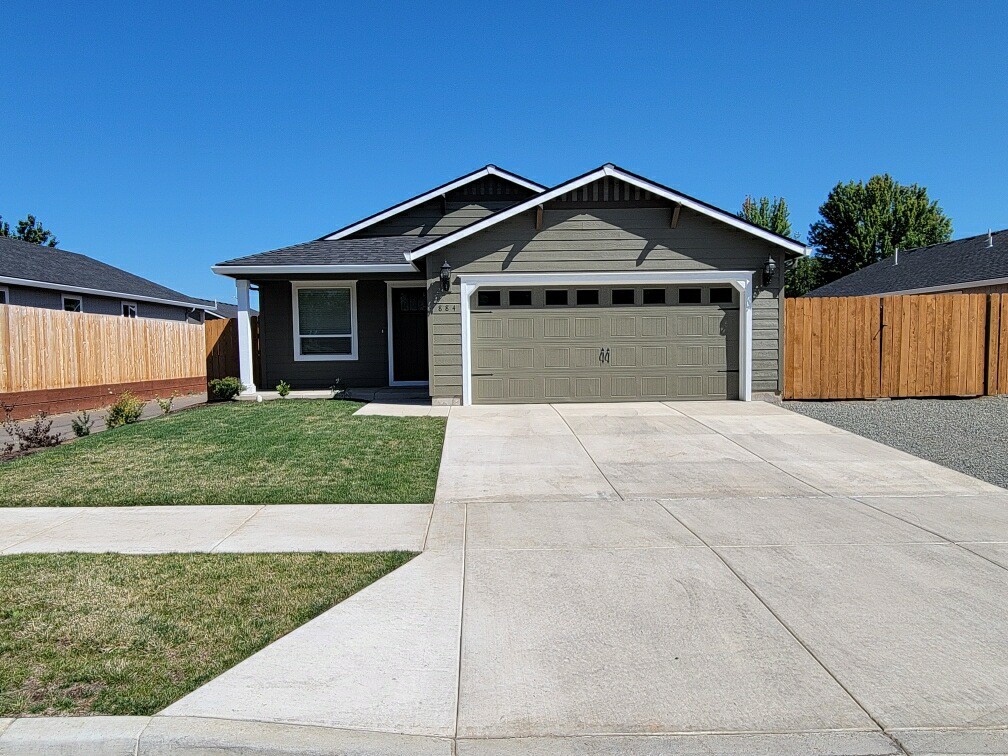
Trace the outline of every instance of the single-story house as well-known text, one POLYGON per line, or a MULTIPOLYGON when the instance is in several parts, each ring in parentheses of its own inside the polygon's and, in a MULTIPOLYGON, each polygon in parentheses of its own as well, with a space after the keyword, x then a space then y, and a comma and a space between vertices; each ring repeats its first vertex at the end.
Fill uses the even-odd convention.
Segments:
POLYGON ((220 262, 213 271, 237 279, 241 380, 253 394, 251 337, 247 313, 250 286, 259 289, 261 382, 269 389, 283 379, 296 389, 340 386, 426 386, 434 403, 449 404, 708 399, 750 399, 754 393, 779 392, 782 385, 782 276, 786 259, 807 253, 804 245, 754 225, 731 213, 609 163, 550 188, 490 164, 310 242, 220 262))
POLYGON ((995 293, 1008 292, 1008 229, 944 243, 904 251, 856 271, 810 292, 805 296, 818 297, 946 293, 995 293))
POLYGON ((77 312, 200 323, 204 322, 204 312, 213 307, 212 303, 190 297, 141 277, 84 255, 6 237, 0 237, 0 304, 7 304, 77 312))

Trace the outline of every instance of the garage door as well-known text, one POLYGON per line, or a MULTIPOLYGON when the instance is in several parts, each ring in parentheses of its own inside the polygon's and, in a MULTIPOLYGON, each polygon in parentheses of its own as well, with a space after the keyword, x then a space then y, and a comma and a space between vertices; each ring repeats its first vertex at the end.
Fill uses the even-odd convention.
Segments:
POLYGON ((479 289, 471 297, 472 390, 474 403, 579 402, 651 400, 729 399, 738 397, 739 293, 729 286, 641 286, 621 287, 519 288, 479 289))

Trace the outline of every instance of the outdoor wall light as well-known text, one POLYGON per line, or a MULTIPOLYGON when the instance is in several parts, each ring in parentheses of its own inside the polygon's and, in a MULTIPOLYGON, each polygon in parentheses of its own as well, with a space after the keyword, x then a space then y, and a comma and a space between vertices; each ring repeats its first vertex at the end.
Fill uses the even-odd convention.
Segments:
POLYGON ((441 291, 447 293, 451 287, 451 276, 452 268, 446 260, 440 268, 440 277, 441 291))
POLYGON ((773 279, 777 266, 772 256, 770 256, 764 266, 763 271, 763 282, 764 286, 769 286, 773 279))

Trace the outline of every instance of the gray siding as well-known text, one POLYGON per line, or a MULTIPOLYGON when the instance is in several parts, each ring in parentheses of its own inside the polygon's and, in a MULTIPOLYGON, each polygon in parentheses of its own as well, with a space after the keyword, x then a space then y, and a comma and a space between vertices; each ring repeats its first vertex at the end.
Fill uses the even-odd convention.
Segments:
POLYGON ((121 299, 97 296, 86 294, 79 295, 72 292, 62 292, 57 290, 22 286, 3 286, 9 289, 10 299, 9 304, 25 306, 62 310, 62 297, 64 293, 82 298, 82 308, 85 313, 113 315, 122 316, 121 304, 123 300, 137 303, 138 317, 197 323, 203 323, 202 311, 198 309, 194 312, 189 309, 166 304, 137 301, 126 297, 121 299))
MULTIPOLYGON (((292 287, 290 281, 259 280, 259 323, 262 381, 264 390, 270 390, 284 379, 295 389, 309 389, 330 388, 339 378, 339 385, 344 388, 384 386, 388 384, 387 313, 387 281, 396 277, 368 277, 357 280, 358 359, 331 361, 294 361, 292 287)), ((395 280, 408 280, 405 276, 395 280)))
MULTIPOLYGON (((534 230, 534 212, 512 218, 426 258, 428 282, 433 297, 440 293, 435 285, 441 264, 446 257, 456 273, 543 272, 741 270, 757 271, 753 313, 753 392, 777 392, 781 361, 780 308, 782 257, 778 247, 704 215, 683 208, 677 228, 670 228, 670 207, 652 205, 648 198, 628 200, 621 194, 617 201, 595 200, 591 194, 588 200, 569 199, 545 205, 542 231, 534 230), (762 267, 772 253, 778 263, 778 275, 770 288, 760 288, 762 267)), ((431 393, 433 397, 457 397, 461 395, 461 330, 459 289, 456 281, 450 292, 432 302, 431 345, 432 374, 431 393)))
POLYGON ((444 206, 439 198, 417 206, 367 228, 352 236, 359 237, 408 235, 413 236, 441 236, 471 224, 493 213, 506 208, 531 196, 533 192, 503 181, 496 177, 488 177, 447 193, 444 206))

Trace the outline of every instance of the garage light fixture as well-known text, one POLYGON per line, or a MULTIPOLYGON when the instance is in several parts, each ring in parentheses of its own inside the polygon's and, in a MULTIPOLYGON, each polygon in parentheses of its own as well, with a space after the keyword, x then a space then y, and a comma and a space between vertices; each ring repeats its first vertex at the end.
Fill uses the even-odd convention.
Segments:
POLYGON ((764 286, 769 286, 773 279, 777 266, 772 256, 770 256, 764 266, 763 271, 763 282, 764 286))
POLYGON ((451 286, 451 276, 452 268, 446 260, 440 268, 440 281, 442 292, 449 293, 451 286))

